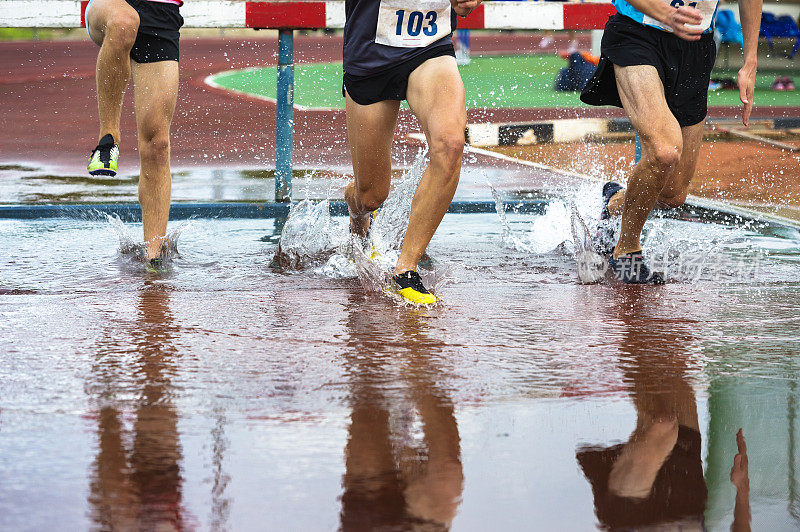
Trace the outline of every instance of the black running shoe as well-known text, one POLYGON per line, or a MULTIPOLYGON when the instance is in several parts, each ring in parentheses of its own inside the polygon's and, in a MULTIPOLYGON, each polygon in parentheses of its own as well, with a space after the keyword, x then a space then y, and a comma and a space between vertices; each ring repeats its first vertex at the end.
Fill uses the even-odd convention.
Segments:
POLYGON ((645 262, 642 252, 638 251, 633 253, 622 255, 616 259, 609 257, 609 264, 612 271, 617 278, 624 283, 629 284, 646 284, 663 285, 665 281, 663 274, 658 272, 652 272, 645 262))
POLYGON ((112 177, 116 175, 118 166, 119 149, 114 140, 112 134, 106 134, 100 141, 97 146, 90 155, 87 167, 90 175, 96 176, 103 175, 112 177))
POLYGON ((606 255, 610 254, 616 244, 616 224, 612 221, 608 208, 608 204, 611 198, 618 192, 624 188, 618 183, 611 181, 603 185, 602 196, 603 198, 600 219, 594 240, 595 247, 599 253, 606 255))
POLYGON ((437 298, 427 290, 423 284, 418 272, 410 270, 393 277, 394 282, 397 284, 397 293, 408 302, 419 305, 429 305, 437 302, 437 298))
POLYGON ((605 183, 602 190, 603 202, 603 207, 601 213, 600 219, 605 220, 610 218, 610 214, 608 210, 608 204, 613 196, 625 187, 616 182, 610 181, 605 183))

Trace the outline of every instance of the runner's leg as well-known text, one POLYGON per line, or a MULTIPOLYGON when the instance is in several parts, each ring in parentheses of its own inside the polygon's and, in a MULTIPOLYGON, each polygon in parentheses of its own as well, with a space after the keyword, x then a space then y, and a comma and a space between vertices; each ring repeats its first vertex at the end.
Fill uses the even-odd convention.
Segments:
POLYGON ((96 67, 96 78, 100 129, 98 140, 107 134, 111 134, 118 145, 120 141, 120 115, 125 90, 129 80, 131 71, 129 55, 136 39, 140 21, 137 13, 125 0, 93 0, 86 12, 86 24, 91 39, 101 47, 98 55, 96 67))
POLYGON ((409 224, 395 270, 396 274, 415 269, 453 199, 459 179, 465 140, 466 106, 464 87, 454 58, 450 56, 440 56, 427 61, 410 74, 407 95, 408 104, 419 120, 427 139, 430 153, 430 163, 423 175, 413 199, 409 224))
POLYGON ((685 202, 690 184, 695 174, 702 142, 705 120, 692 126, 688 126, 681 129, 683 146, 680 162, 676 171, 663 189, 658 201, 660 205, 668 207, 679 207, 685 202))
POLYGON ((391 162, 390 153, 400 105, 400 101, 384 101, 369 105, 360 105, 346 95, 347 130, 354 172, 354 181, 348 185, 345 191, 345 198, 349 208, 351 232, 364 237, 369 227, 369 214, 379 208, 389 194, 391 174, 391 162))
POLYGON ((614 258, 641 250, 641 231, 650 213, 657 203, 662 191, 678 169, 683 147, 683 140, 680 127, 677 120, 667 106, 663 85, 655 68, 649 65, 622 67, 614 66, 618 89, 623 106, 642 141, 642 158, 632 172, 624 198, 620 237, 614 252, 614 258))
POLYGON ((170 150, 170 126, 177 100, 179 70, 177 61, 163 61, 152 63, 138 63, 131 61, 134 86, 134 95, 141 166, 139 184, 139 198, 142 209, 144 236, 146 247, 145 258, 149 260, 158 256, 166 231, 169 214, 171 191, 170 150))
MULTIPOLYGON (((695 173, 699 156, 705 123, 704 121, 694 125, 681 128, 683 143, 683 149, 678 167, 663 189, 658 199, 658 204, 667 207, 679 207, 685 202, 689 187, 695 173)), ((625 190, 623 189, 612 197, 608 207, 611 216, 617 216, 622 214, 624 204, 625 190)))

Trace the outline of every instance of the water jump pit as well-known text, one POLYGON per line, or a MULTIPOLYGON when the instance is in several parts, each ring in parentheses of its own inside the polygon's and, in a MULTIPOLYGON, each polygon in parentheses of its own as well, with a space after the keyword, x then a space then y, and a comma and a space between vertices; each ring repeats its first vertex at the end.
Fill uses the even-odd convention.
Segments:
MULTIPOLYGON (((696 198, 682 210, 657 213, 647 225, 646 249, 669 282, 659 287, 580 282, 579 272, 596 273, 587 240, 599 209, 600 176, 617 178, 616 171, 589 170, 590 178, 470 149, 456 201, 432 242, 422 267, 443 303, 426 309, 404 306, 384 294, 383 283, 402 236, 411 191, 422 163, 410 149, 401 154, 392 198, 375 221, 376 261, 349 240, 341 195, 347 163, 344 113, 317 109, 341 106, 338 66, 341 45, 335 36, 297 38, 297 86, 292 90, 292 68, 248 70, 276 59, 284 67, 293 63, 294 31, 285 27, 340 28, 345 21, 344 2, 210 2, 185 3, 185 26, 265 28, 280 24, 279 39, 183 39, 173 164, 207 166, 174 173, 168 269, 149 273, 141 262, 135 177, 101 181, 38 168, 0 166, 0 239, 6 252, 0 260, 0 529, 281 530, 585 530, 589 529, 794 530, 800 527, 798 461, 798 230, 794 222, 696 198), (254 171, 275 149, 277 173, 286 178, 293 160, 309 169, 294 173, 294 205, 267 203, 276 172, 254 171), (291 117, 292 98, 307 109, 291 117), (232 162, 246 169, 207 168, 232 162)), ((93 129, 95 45, 75 42, 13 44, 0 97, 7 100, 4 160, 39 161, 43 144, 53 164, 75 165, 86 157, 78 134, 93 129)), ((474 36, 507 57, 477 58, 464 71, 472 122, 483 123, 585 116, 549 105, 578 106, 576 95, 554 95, 549 88, 562 59, 527 56, 536 46, 527 32, 474 36)), ((614 10, 610 3, 487 2, 461 24, 485 29, 599 29, 614 10)), ((85 2, 40 2, 4 1, 4 25, 79 27, 85 2)), ((734 184, 786 192, 795 158, 774 159, 774 170, 749 163, 761 154, 740 154, 757 178, 724 173, 734 184)), ((757 78, 757 116, 795 117, 798 95, 768 91, 771 74, 757 78)), ((711 105, 739 106, 735 92, 710 94, 711 105)), ((130 139, 136 124, 124 113, 122 131, 130 139)), ((135 161, 133 142, 122 149, 124 161, 135 161)), ((731 119, 732 108, 712 107, 711 112, 731 119)), ((554 154, 556 167, 573 157, 554 154)))
POLYGON ((60 179, 58 193, 89 202, 46 208, 54 198, 28 196, 48 176, 33 169, 10 196, 29 203, 0 207, 0 239, 5 245, 0 282, 0 392, 0 528, 46 528, 56 521, 66 528, 155 527, 218 529, 304 529, 519 528, 522 522, 546 528, 636 527, 667 523, 721 530, 734 522, 737 489, 730 481, 740 427, 747 442, 753 528, 778 530, 797 527, 797 361, 800 290, 800 232, 789 222, 697 201, 683 210, 661 213, 648 221, 645 248, 668 276, 662 287, 579 283, 577 257, 585 243, 574 237, 575 209, 591 228, 599 211, 601 182, 470 150, 455 203, 431 243, 422 272, 443 302, 431 308, 405 307, 383 293, 381 283, 397 252, 424 154, 412 159, 374 223, 375 243, 382 258, 373 261, 352 246, 340 193, 345 181, 341 168, 297 175, 294 207, 256 203, 272 185, 270 173, 199 169, 176 174, 169 269, 160 273, 146 272, 137 256, 138 211, 131 203, 134 180, 111 186, 60 179), (198 205, 198 199, 212 197, 219 203, 198 205))

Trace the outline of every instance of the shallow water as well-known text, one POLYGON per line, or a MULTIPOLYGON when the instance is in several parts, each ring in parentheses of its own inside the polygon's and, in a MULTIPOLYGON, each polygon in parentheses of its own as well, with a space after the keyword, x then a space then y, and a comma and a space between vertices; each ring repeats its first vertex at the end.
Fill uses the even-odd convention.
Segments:
MULTIPOLYGON (((664 287, 578 285, 570 240, 569 200, 589 214, 596 191, 577 190, 571 198, 552 202, 543 216, 508 214, 505 227, 497 215, 448 215, 429 249, 443 304, 431 309, 411 309, 363 288, 354 273, 317 267, 287 272, 270 267, 283 220, 194 220, 181 227, 177 254, 165 274, 147 274, 132 255, 121 255, 119 227, 104 220, 0 221, 0 238, 6 250, 0 268, 0 529, 62 528, 341 529, 387 528, 522 529, 577 529, 679 523, 689 528, 727 529, 732 524, 736 491, 729 479, 740 426, 748 446, 753 529, 786 530, 799 527, 797 409, 800 242, 711 224, 656 219, 649 225, 648 249, 686 265, 700 248, 708 258, 699 269, 671 273, 664 287), (643 500, 613 494, 645 493, 643 500)), ((345 219, 329 219, 331 233, 345 239, 345 219)))

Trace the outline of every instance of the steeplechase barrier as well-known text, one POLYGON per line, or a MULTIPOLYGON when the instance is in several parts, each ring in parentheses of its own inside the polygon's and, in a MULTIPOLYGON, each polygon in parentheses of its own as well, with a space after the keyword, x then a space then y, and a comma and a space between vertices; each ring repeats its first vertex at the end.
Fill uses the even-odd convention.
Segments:
MULTIPOLYGON (((293 38, 295 29, 343 29, 345 21, 344 1, 282 1, 186 0, 180 11, 185 21, 184 28, 235 28, 274 29, 279 31, 279 54, 277 82, 276 153, 275 202, 290 202, 292 193, 294 86, 293 38)), ((590 30, 603 28, 608 17, 616 11, 609 1, 568 2, 520 1, 486 1, 467 17, 458 19, 458 29, 491 30, 590 30)), ((0 27, 57 28, 71 28, 85 26, 86 0, 0 0, 0 27)))

